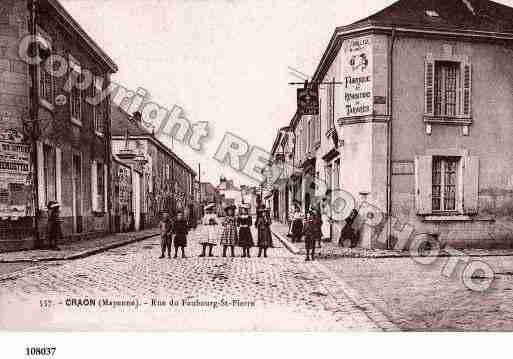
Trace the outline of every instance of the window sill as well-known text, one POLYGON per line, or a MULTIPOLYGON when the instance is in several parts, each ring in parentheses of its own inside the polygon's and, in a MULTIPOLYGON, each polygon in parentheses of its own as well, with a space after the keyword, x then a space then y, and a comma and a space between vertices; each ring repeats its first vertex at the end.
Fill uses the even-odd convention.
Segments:
POLYGON ((54 112, 54 105, 49 102, 45 99, 41 97, 39 99, 39 105, 44 108, 51 112, 54 112))
POLYGON ((456 214, 452 215, 448 214, 442 214, 438 215, 436 214, 432 214, 434 215, 429 215, 425 216, 423 220, 427 222, 440 221, 472 221, 471 217, 467 215, 456 214))
POLYGON ((434 124, 457 125, 467 125, 467 126, 472 124, 472 117, 468 117, 448 116, 432 116, 424 115, 424 121, 425 123, 434 124))
POLYGON ((82 127, 82 121, 81 121, 78 119, 74 117, 71 117, 70 119, 73 124, 78 126, 81 127, 82 127))

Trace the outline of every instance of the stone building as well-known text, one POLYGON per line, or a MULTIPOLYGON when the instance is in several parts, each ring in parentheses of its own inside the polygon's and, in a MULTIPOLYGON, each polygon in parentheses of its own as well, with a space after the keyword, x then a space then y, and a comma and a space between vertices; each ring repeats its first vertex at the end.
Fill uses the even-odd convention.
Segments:
POLYGON ((21 169, 10 164, 8 169, 0 169, 0 186, 1 238, 0 249, 32 248, 34 236, 34 215, 38 214, 41 237, 45 233, 47 203, 52 200, 61 203, 62 230, 66 240, 79 236, 95 236, 109 231, 110 199, 109 185, 110 177, 109 113, 108 108, 109 96, 103 97, 103 101, 92 101, 110 84, 110 75, 117 71, 117 66, 56 0, 40 0, 33 9, 28 0, 4 0, 1 5, 0 20, 0 111, 2 115, 0 130, 3 134, 3 149, 0 157, 6 161, 22 164, 21 169), (30 119, 31 93, 31 79, 27 62, 36 47, 43 60, 36 63, 38 97, 35 101, 40 104, 35 111, 35 122, 30 119), (33 12, 36 18, 37 46, 28 46, 29 25, 28 20, 33 12), (38 165, 34 168, 25 154, 32 154, 32 147, 38 165), (37 177, 38 186, 32 196, 33 177, 37 177))
POLYGON ((141 166, 142 176, 142 187, 140 217, 141 227, 149 227, 157 225, 161 211, 169 211, 172 215, 178 210, 188 211, 195 202, 194 183, 196 175, 195 171, 145 127, 139 113, 132 115, 127 114, 122 108, 112 104, 111 108, 112 118, 112 150, 115 158, 122 161, 120 154, 127 150, 136 156, 132 160, 126 161, 133 165, 137 163, 141 166))

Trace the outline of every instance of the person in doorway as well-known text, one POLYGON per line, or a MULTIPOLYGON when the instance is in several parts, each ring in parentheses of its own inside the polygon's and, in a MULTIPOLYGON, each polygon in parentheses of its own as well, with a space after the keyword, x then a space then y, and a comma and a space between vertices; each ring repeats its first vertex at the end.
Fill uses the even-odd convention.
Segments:
POLYGON ((262 206, 257 211, 257 217, 255 222, 255 226, 258 234, 257 245, 259 248, 258 257, 261 257, 262 253, 264 254, 264 257, 267 257, 267 249, 273 246, 272 240, 272 236, 270 228, 271 222, 269 209, 262 206))
POLYGON ((161 234, 161 254, 160 259, 164 258, 167 249, 168 258, 171 258, 172 234, 172 222, 167 211, 162 214, 162 218, 159 225, 161 234))
POLYGON ((188 223, 187 222, 182 211, 178 211, 176 220, 173 225, 173 233, 175 234, 174 239, 174 245, 175 249, 174 254, 174 258, 178 258, 177 257, 178 250, 180 247, 181 251, 182 258, 186 258, 185 252, 185 248, 187 245, 187 236, 189 229, 188 223))
POLYGON ((330 192, 331 191, 327 191, 326 195, 322 200, 320 207, 321 218, 322 222, 322 240, 326 242, 330 242, 331 240, 331 228, 330 215, 331 215, 330 211, 331 209, 329 203, 329 198, 331 197, 330 192))
POLYGON ((249 205, 244 204, 239 207, 239 215, 237 219, 237 224, 239 228, 239 246, 242 247, 243 252, 242 257, 245 258, 245 257, 250 258, 250 250, 254 245, 254 243, 251 231, 252 222, 252 218, 249 214, 249 205))
POLYGON ((213 255, 213 247, 217 245, 217 229, 218 225, 215 213, 214 212, 214 204, 205 207, 205 214, 203 218, 203 223, 207 229, 206 238, 200 243, 202 246, 202 252, 199 257, 206 257, 206 250, 208 246, 209 252, 209 256, 212 257, 213 255))
POLYGON ((48 212, 47 235, 48 244, 48 248, 52 250, 61 250, 57 245, 58 240, 62 239, 62 233, 60 215, 60 206, 58 202, 54 201, 50 201, 47 206, 48 212))
POLYGON ((292 241, 293 243, 298 242, 300 242, 302 236, 303 230, 303 221, 304 217, 299 206, 297 204, 292 215, 291 226, 292 241))
POLYGON ((315 251, 316 243, 322 236, 321 225, 322 227, 322 222, 318 213, 312 210, 310 211, 304 227, 305 242, 306 256, 305 261, 315 260, 315 251))
POLYGON ((234 249, 237 244, 238 240, 237 231, 237 222, 235 216, 235 205, 228 205, 224 210, 226 214, 226 217, 222 223, 223 229, 221 236, 220 243, 223 247, 223 257, 226 257, 226 254, 228 247, 230 248, 231 256, 235 258, 235 253, 234 249))

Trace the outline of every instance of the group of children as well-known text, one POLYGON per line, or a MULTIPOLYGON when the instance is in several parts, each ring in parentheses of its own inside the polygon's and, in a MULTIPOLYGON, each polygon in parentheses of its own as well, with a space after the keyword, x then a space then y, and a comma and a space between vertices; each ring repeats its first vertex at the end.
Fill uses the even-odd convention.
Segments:
POLYGON ((187 245, 187 236, 189 229, 188 223, 184 216, 183 212, 178 212, 177 215, 176 220, 172 220, 167 212, 162 214, 162 219, 160 223, 161 239, 161 256, 158 258, 164 258, 167 249, 168 258, 171 258, 171 247, 174 242, 174 258, 177 258, 178 249, 181 249, 181 254, 184 259, 186 257, 185 248, 187 245))
MULTIPOLYGON (((249 206, 243 204, 239 208, 239 215, 235 217, 235 205, 230 205, 224 208, 226 216, 222 221, 220 231, 218 228, 217 218, 213 211, 213 207, 206 208, 206 213, 204 217, 203 222, 207 229, 206 236, 201 239, 202 251, 199 257, 206 257, 208 247, 208 256, 213 257, 213 248, 219 244, 222 246, 222 256, 226 257, 229 248, 231 257, 235 257, 235 247, 242 247, 242 258, 251 257, 251 248, 255 246, 251 230, 253 224, 253 220, 249 213, 249 206)), ((182 258, 185 258, 185 248, 187 245, 187 236, 189 229, 187 222, 184 218, 182 213, 178 213, 176 220, 171 220, 168 214, 164 212, 160 226, 161 233, 162 253, 160 257, 164 259, 166 250, 170 259, 172 243, 174 242, 174 258, 177 258, 178 249, 181 249, 182 258)), ((262 256, 267 257, 267 249, 273 246, 272 236, 270 228, 271 222, 269 210, 262 206, 257 209, 257 216, 254 224, 257 229, 257 245, 259 249, 258 257, 262 256)))

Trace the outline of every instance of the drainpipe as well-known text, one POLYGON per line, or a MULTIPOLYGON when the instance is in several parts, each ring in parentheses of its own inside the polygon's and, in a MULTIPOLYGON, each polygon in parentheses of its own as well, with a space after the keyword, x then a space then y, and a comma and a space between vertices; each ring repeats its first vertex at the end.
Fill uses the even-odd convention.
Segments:
MULTIPOLYGON (((32 198, 34 209, 33 225, 36 249, 42 248, 42 243, 39 232, 39 221, 40 215, 38 185, 38 166, 37 145, 37 141, 40 135, 40 131, 38 119, 39 101, 39 83, 37 77, 38 65, 34 64, 29 65, 31 83, 30 96, 30 117, 31 129, 30 133, 31 141, 31 150, 33 171, 32 172, 32 198)), ((32 46, 34 53, 31 54, 36 57, 38 56, 38 47, 36 42, 38 15, 38 4, 37 0, 31 0, 28 2, 29 16, 29 32, 32 37, 32 46)))
POLYGON ((390 249, 390 238, 392 231, 391 223, 392 201, 392 154, 393 144, 392 140, 393 132, 393 97, 393 52, 396 32, 395 27, 392 31, 388 57, 388 87, 387 91, 388 105, 388 113, 389 119, 387 123, 387 195, 387 232, 386 245, 387 249, 390 249))

